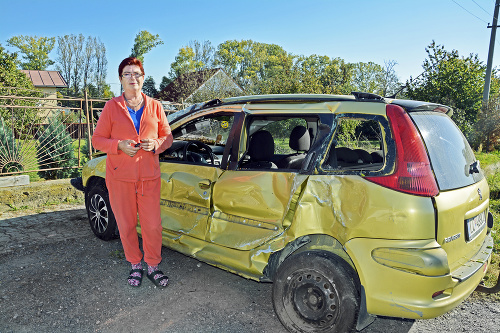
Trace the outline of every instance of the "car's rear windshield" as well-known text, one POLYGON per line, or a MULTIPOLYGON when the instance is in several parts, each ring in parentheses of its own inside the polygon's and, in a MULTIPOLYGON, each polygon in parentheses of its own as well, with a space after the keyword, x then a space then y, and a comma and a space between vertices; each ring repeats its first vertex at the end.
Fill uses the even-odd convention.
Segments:
POLYGON ((409 113, 419 129, 427 148, 431 162, 440 190, 443 191, 464 187, 476 183, 484 177, 482 173, 469 173, 470 165, 475 162, 475 156, 465 137, 456 125, 447 115, 436 112, 414 112, 409 113))

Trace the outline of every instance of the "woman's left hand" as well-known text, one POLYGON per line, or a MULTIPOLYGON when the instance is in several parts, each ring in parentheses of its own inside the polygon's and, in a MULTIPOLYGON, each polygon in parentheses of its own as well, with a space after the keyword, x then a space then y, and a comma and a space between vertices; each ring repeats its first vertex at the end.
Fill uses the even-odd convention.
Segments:
POLYGON ((142 139, 141 142, 140 147, 145 151, 150 151, 154 150, 155 146, 155 141, 152 139, 142 139))

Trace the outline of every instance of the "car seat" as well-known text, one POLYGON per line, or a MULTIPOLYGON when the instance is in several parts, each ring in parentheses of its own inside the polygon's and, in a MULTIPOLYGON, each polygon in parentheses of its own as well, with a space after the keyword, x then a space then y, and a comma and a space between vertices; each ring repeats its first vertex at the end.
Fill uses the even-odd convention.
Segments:
POLYGON ((282 159, 278 163, 278 168, 296 169, 300 169, 309 149, 311 144, 311 140, 309 132, 306 127, 299 125, 294 128, 290 134, 289 143, 290 148, 297 152, 293 154, 290 154, 282 159))
POLYGON ((249 161, 244 163, 241 168, 250 169, 275 169, 278 167, 271 161, 274 154, 274 140, 272 136, 269 132, 264 130, 261 130, 256 132, 251 136, 246 156, 249 156, 249 161))

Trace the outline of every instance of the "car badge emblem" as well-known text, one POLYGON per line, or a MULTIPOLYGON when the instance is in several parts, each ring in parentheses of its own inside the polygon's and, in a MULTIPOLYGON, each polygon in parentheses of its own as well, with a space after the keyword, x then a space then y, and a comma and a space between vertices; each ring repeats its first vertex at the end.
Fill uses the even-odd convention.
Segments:
POLYGON ((460 238, 461 237, 461 233, 458 233, 454 235, 446 238, 445 237, 444 242, 445 244, 451 242, 460 238))
POLYGON ((483 200, 481 191, 478 187, 477 191, 479 196, 479 200, 482 200, 482 198, 483 200))

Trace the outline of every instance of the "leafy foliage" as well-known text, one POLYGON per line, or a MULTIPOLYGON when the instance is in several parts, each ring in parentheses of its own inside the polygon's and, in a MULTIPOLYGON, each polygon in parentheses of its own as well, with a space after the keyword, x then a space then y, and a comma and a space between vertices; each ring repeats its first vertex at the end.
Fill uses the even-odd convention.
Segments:
MULTIPOLYGON (((448 51, 444 49, 444 46, 438 45, 433 41, 426 49, 428 56, 423 65, 424 71, 421 76, 407 82, 408 88, 406 95, 408 98, 444 104, 452 107, 456 110, 456 114, 453 118, 460 128, 466 135, 470 134, 473 125, 476 121, 478 113, 481 107, 481 103, 486 67, 479 59, 477 55, 472 54, 466 57, 461 57, 457 50, 448 51)), ((498 91, 499 86, 498 79, 493 79, 491 87, 492 91, 498 91)))
POLYGON ((156 89, 156 85, 153 77, 152 76, 148 76, 144 81, 143 88, 142 86, 142 91, 147 95, 151 97, 153 97, 157 95, 158 94, 158 90, 156 89))
POLYGON ((500 96, 496 95, 497 96, 490 96, 488 105, 484 106, 479 113, 471 136, 472 142, 477 149, 481 150, 483 149, 488 152, 496 148, 500 142, 500 96))
POLYGON ((221 67, 248 93, 258 93, 257 85, 259 81, 264 81, 274 76, 279 72, 287 69, 292 63, 293 56, 289 54, 281 47, 275 44, 270 44, 255 42, 251 40, 244 40, 240 41, 232 40, 223 43, 219 45, 216 52, 214 64, 221 67))
POLYGON ((18 48, 22 55, 25 61, 21 64, 23 69, 28 70, 46 70, 48 66, 49 66, 55 62, 49 59, 49 54, 55 46, 55 37, 48 37, 26 36, 21 35, 19 36, 15 36, 6 41, 11 46, 18 48))
MULTIPOLYGON (((0 96, 14 95, 17 97, 43 97, 43 94, 35 89, 31 81, 24 73, 17 69, 19 62, 16 53, 11 54, 0 45, 0 96)), ((29 135, 29 125, 39 122, 38 109, 34 108, 24 108, 27 106, 36 106, 36 101, 31 99, 20 99, 6 98, 0 100, 0 104, 21 106, 21 108, 8 108, 0 107, 0 116, 4 119, 6 127, 12 128, 22 136, 29 135)))
MULTIPOLYGON (((57 116, 49 120, 49 125, 46 125, 44 130, 38 138, 39 144, 37 152, 37 158, 40 169, 61 168, 69 168, 77 165, 77 161, 74 155, 71 136, 66 131, 66 127, 57 116)), ((38 171, 39 176, 45 179, 55 179, 68 178, 74 175, 76 169, 64 169, 60 170, 38 171)))
POLYGON ((131 51, 131 57, 135 57, 144 63, 144 55, 152 49, 157 46, 163 44, 163 42, 160 38, 158 34, 154 35, 147 31, 144 30, 139 32, 136 36, 134 40, 134 44, 131 51))
POLYGON ((15 139, 14 134, 10 128, 6 125, 2 117, 0 117, 0 174, 14 172, 23 171, 23 166, 19 146, 15 139))
POLYGON ((83 90, 87 90, 90 96, 97 97, 103 97, 109 93, 109 87, 106 83, 106 73, 107 69, 106 48, 99 38, 89 36, 86 39, 84 35, 81 34, 77 35, 65 35, 57 38, 58 44, 57 54, 58 54, 56 67, 61 73, 69 87, 66 92, 67 95, 74 96, 83 96, 83 90))
POLYGON ((169 76, 169 79, 172 80, 184 74, 212 68, 214 67, 214 49, 209 41, 201 43, 195 40, 188 43, 188 44, 180 49, 174 61, 171 65, 169 76))

